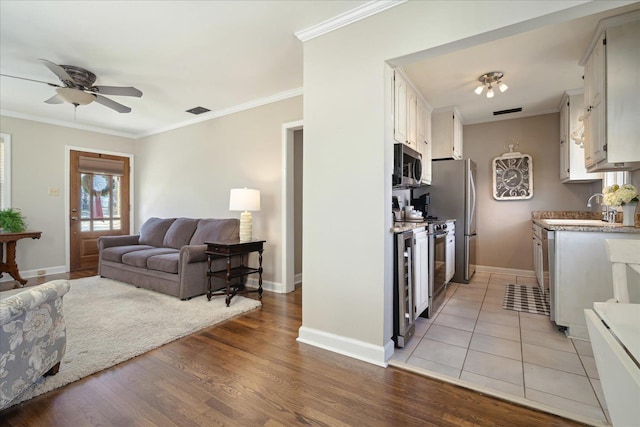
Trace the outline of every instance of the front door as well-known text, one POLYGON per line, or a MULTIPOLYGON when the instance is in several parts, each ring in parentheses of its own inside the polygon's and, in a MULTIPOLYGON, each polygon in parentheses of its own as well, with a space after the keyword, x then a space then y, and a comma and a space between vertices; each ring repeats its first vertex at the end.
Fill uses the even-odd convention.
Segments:
POLYGON ((130 204, 129 195, 129 158, 97 153, 83 152, 71 150, 70 157, 70 271, 97 267, 98 259, 98 250, 97 241, 100 236, 121 235, 130 234, 129 213, 130 204))

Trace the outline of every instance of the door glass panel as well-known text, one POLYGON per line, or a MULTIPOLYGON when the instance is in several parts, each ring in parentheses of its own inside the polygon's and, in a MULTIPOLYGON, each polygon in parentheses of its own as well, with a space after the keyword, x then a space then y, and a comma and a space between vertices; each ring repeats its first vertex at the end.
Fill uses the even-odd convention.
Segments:
POLYGON ((94 231, 100 231, 121 230, 121 177, 102 174, 81 173, 81 180, 80 211, 81 231, 85 232, 94 231))

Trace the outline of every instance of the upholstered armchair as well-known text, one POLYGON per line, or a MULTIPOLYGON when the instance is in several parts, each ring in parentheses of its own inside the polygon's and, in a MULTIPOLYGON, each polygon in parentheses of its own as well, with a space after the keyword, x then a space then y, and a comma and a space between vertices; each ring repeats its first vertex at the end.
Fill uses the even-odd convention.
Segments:
POLYGON ((66 332, 62 307, 62 298, 71 288, 68 280, 57 280, 29 288, 0 299, 0 410, 10 406, 29 387, 45 375, 57 373, 66 348, 66 332))

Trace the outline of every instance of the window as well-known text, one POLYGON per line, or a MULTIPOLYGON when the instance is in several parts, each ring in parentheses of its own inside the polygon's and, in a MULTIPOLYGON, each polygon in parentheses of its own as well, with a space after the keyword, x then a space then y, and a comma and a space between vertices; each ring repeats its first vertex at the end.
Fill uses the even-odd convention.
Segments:
POLYGON ((2 133, 0 133, 0 208, 5 209, 11 207, 11 135, 2 133))

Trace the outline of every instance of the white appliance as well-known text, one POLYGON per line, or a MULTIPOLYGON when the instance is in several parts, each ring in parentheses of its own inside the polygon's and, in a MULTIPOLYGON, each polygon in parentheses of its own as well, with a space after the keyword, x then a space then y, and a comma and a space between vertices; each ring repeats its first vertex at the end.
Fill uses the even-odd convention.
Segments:
POLYGON ((457 228, 456 239, 455 273, 452 280, 459 283, 468 283, 475 272, 476 262, 476 240, 477 236, 476 227, 476 164, 470 159, 463 160, 441 160, 432 162, 432 184, 429 189, 430 195, 430 215, 440 218, 455 219, 457 228))

